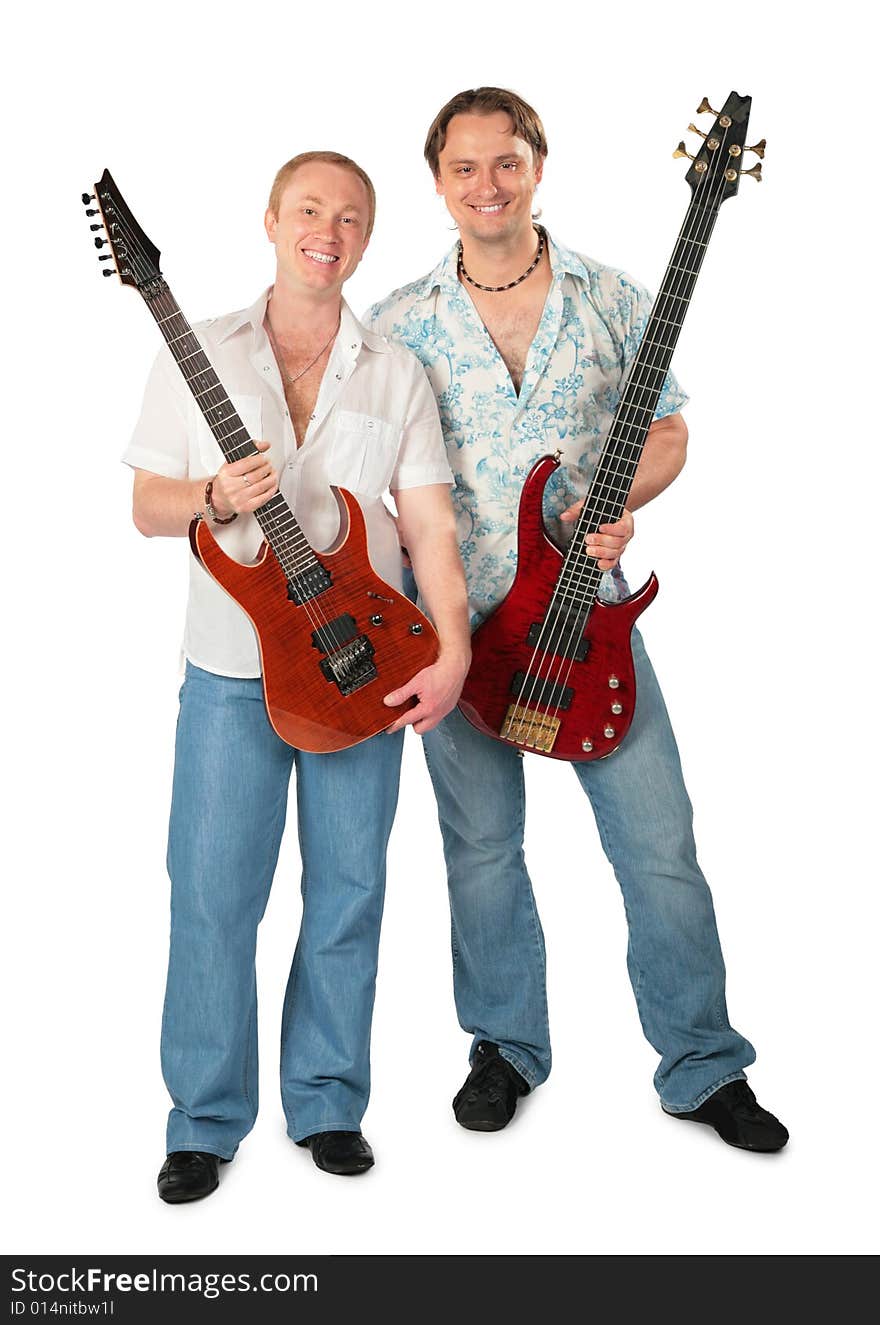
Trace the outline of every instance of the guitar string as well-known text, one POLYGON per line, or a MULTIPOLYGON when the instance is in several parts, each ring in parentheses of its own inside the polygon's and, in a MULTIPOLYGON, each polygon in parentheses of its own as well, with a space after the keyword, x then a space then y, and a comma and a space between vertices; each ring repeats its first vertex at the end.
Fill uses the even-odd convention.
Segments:
MULTIPOLYGON (((543 714, 536 713, 528 728, 529 736, 533 738, 536 727, 539 733, 542 720, 556 720, 562 708, 565 687, 570 677, 575 660, 574 654, 585 627, 594 602, 588 603, 586 616, 573 605, 566 614, 564 601, 560 606, 560 614, 555 620, 549 611, 551 643, 554 633, 557 637, 557 649, 547 649, 541 662, 545 664, 550 656, 547 678, 537 678, 531 689, 530 701, 534 702, 535 693, 546 694, 545 707, 550 711, 543 714), (568 638, 564 640, 565 626, 568 622, 568 638), (553 704, 553 694, 556 693, 557 703, 553 704)), ((551 601, 562 599, 561 587, 572 596, 587 582, 595 598, 602 574, 594 563, 586 562, 586 555, 582 546, 583 526, 588 522, 597 526, 604 521, 602 514, 589 518, 592 513, 608 507, 608 478, 602 475, 602 460, 607 460, 612 472, 609 477, 614 479, 613 469, 619 458, 615 453, 613 434, 608 440, 607 454, 603 456, 598 468, 599 496, 590 495, 590 500, 586 503, 571 543, 551 601), (566 585, 566 570, 570 571, 566 585), (572 563, 575 570, 571 574, 572 563)), ((706 234, 705 217, 700 217, 689 208, 661 288, 661 296, 657 303, 658 310, 669 302, 666 295, 679 301, 683 296, 678 291, 685 287, 682 275, 695 280, 699 267, 695 271, 679 268, 675 261, 684 242, 693 237, 685 233, 692 219, 696 220, 702 234, 706 234), (671 270, 675 273, 668 282, 671 270)), ((637 391, 657 395, 656 384, 649 387, 644 379, 636 381, 637 375, 642 366, 637 359, 631 379, 637 391)), ((707 171, 699 185, 706 184, 708 193, 711 189, 710 179, 712 172, 707 171)), ((665 371, 668 364, 661 367, 650 363, 646 366, 652 372, 665 371)), ((713 161, 722 161, 723 141, 713 161)), ((629 387, 628 382, 624 391, 624 407, 629 387)), ((613 507, 611 512, 605 509, 604 518, 608 518, 613 511, 613 507)), ((625 462, 632 469, 632 457, 625 462)), ((641 404, 639 411, 648 408, 641 404)), ((672 311, 669 306, 663 311, 672 311)), ((635 426, 628 420, 629 427, 635 426)))
MULTIPOLYGON (((575 660, 572 652, 576 647, 578 640, 582 635, 593 606, 602 574, 594 564, 582 564, 578 571, 578 561, 585 563, 585 553, 582 546, 583 526, 587 523, 590 512, 608 506, 608 478, 601 477, 599 485, 600 498, 594 499, 591 492, 572 540, 568 555, 575 566, 575 574, 568 577, 567 592, 572 593, 581 588, 584 582, 589 582, 594 601, 588 603, 586 617, 576 609, 568 619, 570 623, 568 639, 562 640, 563 631, 557 627, 558 641, 558 650, 546 651, 542 661, 546 662, 549 653, 551 660, 547 680, 551 687, 541 687, 542 693, 546 688, 552 698, 546 702, 551 713, 537 716, 529 726, 529 735, 532 735, 536 726, 540 727, 540 720, 549 716, 554 721, 561 710, 565 686, 570 677, 575 660), (559 687, 557 694, 558 701, 556 705, 552 704, 553 685, 559 687)), ((704 252, 717 216, 717 211, 700 216, 689 207, 669 265, 676 273, 668 283, 670 288, 666 291, 667 279, 670 273, 668 268, 661 289, 661 296, 657 303, 657 312, 668 301, 667 296, 678 301, 684 298, 678 291, 686 287, 681 275, 695 282, 702 261, 701 257, 694 270, 678 268, 674 260, 679 254, 682 242, 692 241, 694 231, 692 227, 689 235, 685 233, 691 221, 696 221, 699 233, 705 237, 701 242, 704 252)), ((706 171, 700 183, 700 190, 705 183, 707 193, 712 191, 713 174, 717 177, 720 163, 724 162, 723 147, 727 136, 725 132, 713 159, 714 171, 706 171)), ((636 383, 636 390, 658 395, 656 385, 649 387, 643 379, 636 383)), ((607 459, 612 468, 618 458, 612 443, 603 459, 607 459)), ((721 186, 715 197, 710 200, 710 208, 716 205, 724 186, 723 166, 721 168, 721 186)), ((653 372, 662 371, 665 375, 668 363, 658 368, 658 364, 648 364, 648 369, 653 372)), ((565 562, 556 587, 557 592, 565 579, 566 564, 565 562)), ((634 369, 632 382, 642 366, 637 360, 634 369)), ((603 516, 599 515, 597 519, 588 521, 597 525, 603 522, 603 516)), ((670 361, 675 347, 674 343, 668 347, 670 361)), ((566 620, 563 603, 560 620, 566 620)), ((629 468, 633 466, 632 457, 625 462, 629 468)), ((613 506, 611 511, 606 510, 604 519, 613 513, 613 506)), ((627 427, 638 426, 627 420, 627 427)), ((562 596, 555 591, 553 598, 557 599, 562 596)), ((672 312, 671 307, 665 307, 663 311, 672 312)), ((647 321, 652 322, 655 309, 647 321)), ((681 326, 680 322, 676 326, 676 335, 681 326)), ((532 687, 532 699, 537 687, 532 687)), ((602 461, 600 461, 599 471, 601 476, 602 461)), ((629 390, 629 383, 626 384, 625 393, 629 390)), ((639 410, 644 410, 646 406, 639 406, 639 410)), ((609 437, 609 442, 613 442, 613 437, 609 437)), ((692 284, 690 294, 694 291, 692 284)), ((551 640, 553 630, 551 625, 551 640)), ((697 202, 696 196, 692 201, 697 202)))
MULTIPOLYGON (((522 719, 513 718, 520 742, 527 745, 548 719, 557 718, 575 659, 563 656, 571 651, 584 630, 593 604, 588 604, 586 617, 571 603, 569 638, 563 641, 560 625, 566 618, 564 595, 575 596, 587 584, 594 595, 602 576, 594 562, 587 562, 582 545, 586 524, 601 524, 615 511, 610 498, 628 493, 638 460, 627 454, 632 449, 639 453, 638 435, 647 431, 626 414, 647 412, 647 406, 636 403, 640 394, 658 394, 656 384, 650 386, 644 375, 663 373, 664 380, 676 341, 667 346, 653 342, 644 363, 637 360, 622 392, 620 417, 614 419, 587 499, 575 530, 515 703, 517 708, 527 707, 532 715, 524 737, 522 719), (539 668, 550 660, 547 677, 535 676, 532 671, 543 645, 544 652, 538 664, 539 668), (615 487, 615 467, 632 470, 623 486, 615 487), (529 706, 543 702, 535 694, 549 696, 542 704, 550 713, 537 712, 529 706), (668 353, 667 364, 650 361, 656 357, 660 359, 668 353), (559 687, 556 704, 551 703, 555 685, 559 687), (558 648, 550 649, 556 635, 558 648), (598 478, 598 490, 591 491, 598 478)), ((702 216, 693 209, 701 193, 710 191, 719 166, 702 176, 676 241, 658 301, 649 316, 646 331, 665 313, 673 313, 672 301, 688 303, 690 298, 681 294, 688 280, 695 282, 702 260, 701 254, 694 270, 679 267, 675 260, 688 261, 680 254, 684 244, 700 244, 704 253, 716 217, 701 208, 702 216), (694 222, 703 239, 694 240, 694 222)), ((712 159, 713 164, 723 162, 726 133, 712 159)), ((685 314, 679 319, 661 318, 674 326, 676 340, 685 314)), ((721 187, 709 206, 716 204, 725 184, 721 169, 721 187)))
MULTIPOLYGON (((589 519, 591 507, 601 512, 595 519, 596 526, 619 514, 608 493, 628 494, 639 461, 631 456, 623 461, 627 471, 622 488, 616 488, 612 480, 617 477, 613 468, 620 469, 620 457, 612 445, 609 455, 611 474, 601 478, 596 499, 585 503, 580 521, 581 537, 576 533, 567 551, 575 572, 569 576, 566 592, 572 594, 582 590, 585 583, 589 585, 588 592, 593 592, 593 600, 587 604, 587 619, 592 610, 602 573, 593 561, 588 562, 582 541, 583 526, 594 521, 589 519)), ((727 136, 725 132, 712 159, 714 170, 706 170, 704 177, 707 193, 711 193, 714 181, 711 175, 720 173, 720 187, 714 197, 709 199, 709 213, 699 217, 695 216, 702 252, 693 270, 678 267, 673 260, 679 255, 680 243, 676 244, 669 266, 677 272, 673 280, 680 290, 685 289, 691 281, 688 301, 693 292, 708 241, 717 218, 720 197, 724 187, 725 160, 723 151, 727 136)), ((660 359, 667 355, 665 364, 647 364, 647 372, 662 373, 664 381, 677 341, 677 335, 683 321, 684 314, 675 329, 675 341, 661 350, 660 359)), ((574 612, 569 637, 563 649, 563 657, 569 652, 586 625, 586 618, 578 622, 579 612, 574 612)), ((637 389, 657 398, 660 394, 656 384, 650 386, 643 380, 637 384, 637 389)), ((634 425, 630 422, 628 426, 638 426, 642 438, 639 444, 627 442, 627 447, 634 447, 640 455, 647 432, 645 425, 634 425)), ((571 657, 560 684, 565 685, 570 676, 574 661, 571 657)), ((688 220, 687 216, 679 238, 685 242, 691 242, 693 235, 684 234, 688 220)), ((671 295, 678 301, 685 297, 681 293, 671 295)), ((639 370, 642 366, 637 362, 633 370, 639 370)), ((648 407, 640 405, 638 410, 645 411, 648 407)), ((559 581, 565 580, 564 568, 559 581)), ((662 295, 658 305, 663 303, 662 295)))
MULTIPOLYGON (((216 380, 198 395, 193 391, 197 403, 204 416, 201 398, 219 391, 222 399, 212 402, 208 408, 214 409, 222 405, 229 397, 207 355, 160 273, 166 288, 151 300, 145 300, 151 308, 156 307, 165 317, 156 319, 171 354, 189 388, 200 374, 211 373, 216 380), (170 321, 174 317, 180 317, 186 330, 176 340, 184 340, 190 336, 197 346, 193 354, 185 356, 183 360, 177 358, 168 339, 164 334, 162 323, 170 321), (198 355, 205 360, 206 368, 199 367, 189 378, 181 365, 186 358, 198 355)), ((312 626, 337 649, 341 649, 347 641, 336 633, 335 626, 327 621, 322 605, 311 599, 305 599, 302 605, 312 626)), ((150 270, 152 266, 139 258, 139 242, 116 211, 116 224, 127 247, 127 260, 132 266, 136 275, 146 282, 153 278, 150 270)), ((233 418, 216 420, 214 425, 221 432, 222 444, 240 431, 245 431, 246 441, 235 444, 230 450, 241 450, 242 455, 259 454, 243 425, 226 432, 221 431, 223 423, 233 423, 238 416, 233 409, 233 418)), ((281 518, 288 517, 294 527, 293 552, 302 556, 302 549, 297 547, 296 535, 298 530, 301 541, 320 567, 320 562, 300 529, 293 512, 281 492, 275 494, 283 503, 281 518)), ((292 548, 287 536, 288 530, 276 524, 272 531, 282 545, 282 554, 289 554, 292 548)), ((326 650, 334 674, 343 680, 351 668, 349 664, 343 661, 340 673, 329 658, 330 650, 326 650)), ((293 562, 293 575, 302 575, 304 568, 293 562)), ((283 571, 287 573, 283 558, 279 558, 283 571)), ((274 552, 275 544, 267 537, 267 541, 274 552)), ((275 513, 271 512, 269 519, 275 521, 275 513)), ((114 258, 119 259, 114 249, 114 258)))
MULTIPOLYGON (((178 339, 185 343, 190 336, 198 348, 190 357, 198 360, 199 356, 204 359, 207 368, 197 367, 191 378, 181 369, 182 375, 192 391, 192 384, 200 374, 212 373, 217 380, 216 386, 213 382, 202 394, 208 397, 219 391, 221 399, 211 403, 207 408, 214 409, 221 407, 229 398, 195 333, 188 327, 178 339)), ((345 643, 326 618, 322 605, 312 599, 305 599, 302 605, 311 625, 327 639, 328 643, 338 650, 345 643)), ((230 449, 230 453, 241 450, 242 456, 247 455, 259 454, 242 423, 224 431, 227 425, 235 424, 238 415, 233 409, 233 418, 225 417, 215 421, 212 433, 215 426, 220 434, 219 443, 229 442, 239 431, 244 431, 246 440, 235 444, 230 449)), ((267 529, 254 511, 255 518, 266 536, 266 541, 278 556, 277 544, 281 543, 283 553, 289 553, 290 547, 281 530, 281 537, 278 537, 279 531, 272 512, 263 516, 267 523, 272 522, 267 529)), ((170 314, 163 320, 168 321, 179 316, 186 325, 187 320, 179 308, 170 307, 168 300, 173 306, 176 302, 168 289, 158 295, 150 302, 159 312, 170 314)), ((298 567, 294 560, 293 573, 298 576, 306 572, 306 566, 298 567)), ((284 557, 278 557, 286 577, 288 573, 284 557)), ((169 345, 172 356, 180 368, 182 361, 178 359, 169 345)), ((342 676, 348 669, 343 667, 342 676)), ((298 550, 294 541, 294 551, 298 550)), ((285 513, 282 507, 282 515, 285 513)), ((262 506, 259 510, 263 512, 262 506)))

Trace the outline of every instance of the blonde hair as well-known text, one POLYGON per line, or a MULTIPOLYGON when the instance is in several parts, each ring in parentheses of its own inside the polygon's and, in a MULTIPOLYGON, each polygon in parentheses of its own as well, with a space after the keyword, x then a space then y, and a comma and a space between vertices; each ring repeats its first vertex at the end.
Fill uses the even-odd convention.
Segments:
POLYGON ((267 208, 277 217, 283 192, 295 171, 301 167, 315 162, 319 162, 337 166, 349 170, 364 184, 368 196, 369 210, 365 236, 365 240, 369 239, 374 224, 376 208, 376 198, 374 186, 366 171, 350 158, 338 152, 318 150, 301 153, 288 161, 278 170, 271 189, 267 208))

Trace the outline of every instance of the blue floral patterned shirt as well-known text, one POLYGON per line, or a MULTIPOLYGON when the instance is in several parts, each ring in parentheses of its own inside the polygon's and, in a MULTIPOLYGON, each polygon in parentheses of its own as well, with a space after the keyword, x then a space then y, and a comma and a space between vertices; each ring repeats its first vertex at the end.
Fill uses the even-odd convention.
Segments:
MULTIPOLYGON (((411 349, 424 365, 437 398, 450 466, 457 484, 453 492, 460 546, 468 583, 472 626, 478 625, 509 591, 516 568, 518 506, 523 483, 538 458, 559 449, 562 461, 545 489, 544 514, 549 534, 563 545, 573 532, 558 519, 562 511, 586 495, 617 406, 623 379, 637 350, 653 301, 646 290, 624 273, 601 265, 553 242, 548 236, 552 281, 538 329, 530 348, 519 395, 507 368, 457 274, 457 244, 430 275, 396 291, 368 310, 363 323, 411 349)), ((687 399, 671 373, 664 384, 655 418, 678 412, 687 399)), ((601 595, 613 602, 629 593, 621 571, 617 568, 603 577, 601 595)))

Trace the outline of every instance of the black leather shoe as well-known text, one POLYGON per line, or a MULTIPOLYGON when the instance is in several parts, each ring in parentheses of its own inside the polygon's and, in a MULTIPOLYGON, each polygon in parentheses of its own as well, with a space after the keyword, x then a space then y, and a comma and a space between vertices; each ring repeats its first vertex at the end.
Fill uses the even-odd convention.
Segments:
POLYGON ((694 1111, 674 1113, 664 1110, 671 1117, 710 1124, 727 1144, 755 1152, 766 1153, 776 1152, 784 1147, 790 1137, 787 1129, 776 1117, 760 1106, 746 1081, 740 1079, 731 1082, 717 1090, 694 1111))
POLYGON ((302 1147, 308 1147, 317 1168, 330 1173, 349 1176, 366 1172, 374 1165, 374 1157, 370 1145, 360 1132, 328 1131, 314 1134, 295 1143, 302 1147))
POLYGON ((167 1203, 183 1203, 200 1199, 212 1193, 219 1186, 218 1166, 221 1161, 216 1154, 194 1151, 177 1151, 168 1155, 158 1175, 157 1184, 160 1198, 167 1203))
POLYGON ((476 1048, 470 1073, 453 1101, 452 1106, 457 1122, 466 1129, 488 1132, 500 1130, 508 1124, 514 1115, 518 1098, 529 1092, 530 1087, 517 1070, 501 1056, 497 1044, 481 1040, 476 1048))

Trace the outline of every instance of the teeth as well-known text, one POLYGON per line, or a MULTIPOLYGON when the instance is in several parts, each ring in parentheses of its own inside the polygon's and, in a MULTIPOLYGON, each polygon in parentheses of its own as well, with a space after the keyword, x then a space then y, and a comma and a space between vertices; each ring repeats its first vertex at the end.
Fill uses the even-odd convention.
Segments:
POLYGON ((338 257, 333 255, 329 255, 315 251, 307 250, 303 250, 306 256, 323 263, 328 264, 334 263, 338 261, 338 257))
POLYGON ((480 206, 475 207, 475 210, 485 213, 494 213, 500 211, 504 204, 496 204, 494 205, 480 207, 480 206))

